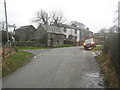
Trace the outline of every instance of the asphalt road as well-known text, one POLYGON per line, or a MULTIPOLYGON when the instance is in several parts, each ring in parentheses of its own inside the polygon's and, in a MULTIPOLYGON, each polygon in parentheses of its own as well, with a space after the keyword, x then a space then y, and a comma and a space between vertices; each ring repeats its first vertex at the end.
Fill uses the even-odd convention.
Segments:
POLYGON ((92 51, 86 51, 81 47, 71 47, 67 48, 61 48, 51 49, 43 50, 45 49, 39 50, 24 50, 26 51, 34 53, 36 55, 32 60, 32 61, 10 75, 3 78, 2 82, 3 88, 100 88, 104 87, 103 77, 101 76, 100 72, 100 68, 98 63, 95 59, 94 54, 92 51))

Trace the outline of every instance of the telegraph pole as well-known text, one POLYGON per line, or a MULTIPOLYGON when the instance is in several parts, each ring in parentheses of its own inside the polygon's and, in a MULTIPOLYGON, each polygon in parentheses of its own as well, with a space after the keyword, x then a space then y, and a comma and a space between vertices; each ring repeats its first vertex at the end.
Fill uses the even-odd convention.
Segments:
POLYGON ((8 28, 7 15, 6 2, 6 0, 4 0, 4 4, 5 12, 5 19, 6 25, 7 37, 8 43, 9 41, 9 37, 8 28))
POLYGON ((120 0, 118 3, 118 33, 120 33, 120 0))

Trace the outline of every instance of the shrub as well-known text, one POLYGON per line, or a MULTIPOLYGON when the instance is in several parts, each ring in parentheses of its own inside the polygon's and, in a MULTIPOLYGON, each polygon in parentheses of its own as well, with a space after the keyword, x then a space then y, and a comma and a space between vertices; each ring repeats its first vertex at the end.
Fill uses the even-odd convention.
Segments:
POLYGON ((120 63, 118 61, 118 53, 119 47, 120 43, 119 45, 120 42, 117 41, 120 40, 120 35, 117 34, 119 33, 113 33, 111 34, 110 34, 106 40, 105 40, 103 52, 108 54, 109 58, 109 60, 111 60, 116 70, 117 75, 118 73, 118 71, 120 67, 120 63))

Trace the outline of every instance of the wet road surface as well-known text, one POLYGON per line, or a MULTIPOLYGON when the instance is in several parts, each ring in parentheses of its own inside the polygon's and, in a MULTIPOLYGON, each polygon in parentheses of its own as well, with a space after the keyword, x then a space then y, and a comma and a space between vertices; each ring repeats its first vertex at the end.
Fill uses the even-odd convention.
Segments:
POLYGON ((24 50, 26 51, 34 53, 35 55, 31 62, 27 64, 12 74, 3 78, 2 82, 3 88, 102 88, 104 87, 104 83, 103 78, 100 73, 100 68, 98 63, 95 59, 94 54, 92 51, 86 51, 82 48, 84 47, 70 47, 68 48, 61 48, 51 49, 43 50, 45 49, 39 50, 24 50))

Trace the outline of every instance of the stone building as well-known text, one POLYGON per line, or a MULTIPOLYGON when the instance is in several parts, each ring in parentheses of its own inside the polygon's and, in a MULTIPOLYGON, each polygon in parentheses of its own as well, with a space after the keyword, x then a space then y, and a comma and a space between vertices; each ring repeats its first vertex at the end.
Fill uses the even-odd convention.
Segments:
POLYGON ((32 25, 24 26, 23 26, 15 30, 15 37, 16 41, 33 41, 35 42, 44 44, 46 46, 60 46, 64 44, 80 45, 82 45, 82 43, 83 43, 85 39, 92 38, 93 36, 93 32, 90 31, 86 29, 78 28, 68 25, 64 24, 59 24, 58 26, 54 25, 48 25, 43 24, 39 25, 39 26, 36 30, 32 25))
POLYGON ((84 41, 84 40, 88 39, 93 38, 93 32, 83 28, 76 28, 76 29, 78 32, 77 37, 79 38, 77 42, 78 45, 82 45, 84 41))
POLYGON ((58 27, 60 27, 66 37, 66 40, 69 41, 73 42, 77 45, 81 45, 84 41, 86 39, 93 38, 93 33, 91 30, 90 32, 88 28, 85 29, 76 27, 74 27, 69 25, 63 24, 59 24, 58 27))
POLYGON ((78 30, 74 27, 69 25, 63 24, 59 24, 58 27, 61 28, 61 29, 64 34, 66 39, 65 40, 65 41, 72 42, 74 44, 79 41, 79 30, 78 30))
POLYGON ((57 46, 60 46, 64 44, 65 36, 60 29, 61 28, 56 27, 58 26, 53 26, 41 24, 35 32, 34 35, 35 39, 37 42, 41 42, 46 44, 46 46, 55 46, 53 47, 57 46))
POLYGON ((93 37, 93 32, 86 30, 84 30, 84 40, 87 39, 89 39, 93 37))
POLYGON ((32 25, 28 25, 26 26, 22 26, 19 28, 15 30, 15 37, 16 41, 33 41, 34 39, 34 33, 36 30, 32 25))

